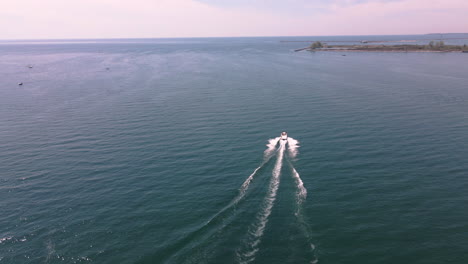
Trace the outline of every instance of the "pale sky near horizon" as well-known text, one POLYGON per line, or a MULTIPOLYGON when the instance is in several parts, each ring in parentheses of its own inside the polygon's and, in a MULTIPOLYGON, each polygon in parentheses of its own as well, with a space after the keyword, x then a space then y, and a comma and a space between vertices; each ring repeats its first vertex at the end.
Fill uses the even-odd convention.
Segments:
POLYGON ((440 33, 468 33, 468 0, 447 0, 443 1, 427 0, 130 0, 0 0, 0 39, 93 38, 143 38, 188 37, 287 36, 356 35, 386 35, 440 33))

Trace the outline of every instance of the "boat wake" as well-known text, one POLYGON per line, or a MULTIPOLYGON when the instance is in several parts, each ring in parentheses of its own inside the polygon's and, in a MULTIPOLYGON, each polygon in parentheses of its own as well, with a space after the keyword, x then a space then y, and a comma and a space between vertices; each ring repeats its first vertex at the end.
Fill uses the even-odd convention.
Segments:
POLYGON ((290 157, 294 159, 297 156, 298 152, 299 145, 299 141, 296 140, 292 138, 288 138, 288 150, 290 157))
POLYGON ((294 167, 294 162, 298 154, 299 142, 283 132, 281 136, 269 140, 266 149, 263 154, 263 159, 259 166, 246 178, 240 187, 236 196, 226 205, 195 230, 165 249, 160 253, 139 263, 151 263, 155 259, 177 263, 194 263, 205 262, 209 259, 216 259, 215 255, 223 243, 232 244, 230 238, 237 237, 239 232, 247 232, 236 250, 232 252, 233 256, 240 263, 246 264, 255 260, 257 254, 261 249, 262 239, 268 226, 270 216, 273 210, 279 189, 284 162, 289 167, 295 188, 295 206, 294 215, 299 225, 295 227, 307 241, 310 246, 308 257, 311 263, 317 263, 314 251, 315 247, 311 242, 311 233, 302 211, 302 207, 307 197, 307 191, 300 175, 294 167), (258 212, 251 211, 256 205, 251 203, 257 201, 256 196, 262 185, 258 183, 251 185, 257 177, 262 180, 265 168, 272 168, 266 193, 258 207, 258 212), (253 218, 249 225, 245 225, 245 219, 253 218), (274 165, 269 162, 276 156, 274 165), (252 199, 244 199, 252 195, 252 199))
POLYGON ((256 217, 256 221, 250 226, 248 233, 247 243, 245 243, 243 249, 242 247, 238 253, 239 261, 241 263, 248 263, 254 260, 255 254, 258 250, 258 246, 260 242, 270 215, 275 201, 280 182, 280 177, 281 169, 283 164, 284 148, 285 150, 286 141, 280 141, 280 147, 279 152, 275 166, 272 173, 272 177, 269 185, 269 189, 263 205, 262 209, 256 217))
POLYGON ((292 174, 296 182, 297 187, 297 191, 296 195, 297 203, 300 207, 307 197, 307 191, 299 174, 294 167, 293 168, 291 164, 292 174))
POLYGON ((306 239, 309 245, 309 253, 310 263, 317 263, 318 259, 314 255, 315 246, 311 241, 311 234, 310 229, 304 217, 302 210, 302 206, 307 197, 307 191, 301 178, 300 175, 294 167, 293 162, 298 154, 299 142, 293 138, 289 137, 284 140, 279 140, 279 145, 277 159, 273 169, 268 190, 263 202, 262 206, 254 221, 249 227, 246 237, 236 253, 238 262, 244 264, 254 261, 257 253, 260 249, 261 240, 265 231, 268 221, 273 209, 280 183, 281 172, 283 165, 285 151, 287 150, 288 156, 287 162, 291 170, 291 174, 294 180, 296 188, 296 193, 295 197, 296 202, 295 215, 300 226, 299 227, 306 239))
POLYGON ((268 145, 267 143, 267 148, 264 152, 264 156, 263 161, 244 182, 241 187, 239 191, 239 195, 234 199, 234 201, 242 199, 249 186, 250 183, 253 179, 256 174, 264 165, 268 163, 271 158, 274 154, 276 149, 276 145, 277 145, 280 139, 280 137, 276 137, 278 138, 270 139, 268 145))
MULTIPOLYGON (((310 228, 307 222, 303 213, 303 204, 306 200, 307 196, 307 191, 301 178, 300 175, 294 167, 292 161, 288 160, 289 165, 291 169, 291 174, 295 181, 296 185, 296 206, 295 215, 299 224, 301 230, 306 239, 309 246, 310 262, 308 263, 314 264, 318 262, 318 260, 315 254, 315 246, 312 242, 311 233, 310 228)), ((292 138, 288 138, 288 150, 290 157, 294 160, 298 153, 299 143, 300 142, 292 138)))

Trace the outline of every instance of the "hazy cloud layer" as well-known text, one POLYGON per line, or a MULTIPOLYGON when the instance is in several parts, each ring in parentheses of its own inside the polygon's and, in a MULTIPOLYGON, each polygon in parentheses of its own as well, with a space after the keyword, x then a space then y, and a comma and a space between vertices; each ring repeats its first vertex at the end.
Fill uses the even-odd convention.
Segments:
POLYGON ((0 38, 5 39, 38 38, 92 38, 185 37, 234 36, 336 35, 407 34, 442 32, 468 32, 468 27, 468 0, 448 0, 444 1, 428 0, 334 0, 330 1, 320 0, 250 0, 138 0, 126 1, 104 0, 1 0, 0 19, 0 38))

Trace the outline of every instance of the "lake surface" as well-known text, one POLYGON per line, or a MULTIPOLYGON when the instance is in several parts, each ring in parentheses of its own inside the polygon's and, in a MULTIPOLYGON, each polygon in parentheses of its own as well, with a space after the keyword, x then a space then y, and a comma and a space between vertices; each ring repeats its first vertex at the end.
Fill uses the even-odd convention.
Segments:
MULTIPOLYGON (((468 53, 410 53, 292 52, 308 43, 280 41, 312 38, 258 38, 26 41, 2 41, 0 47, 0 263, 360 263, 468 263, 468 53), (277 140, 281 131, 288 131, 288 141, 277 140)), ((424 39, 428 36, 332 37, 351 41, 382 39, 424 39)))

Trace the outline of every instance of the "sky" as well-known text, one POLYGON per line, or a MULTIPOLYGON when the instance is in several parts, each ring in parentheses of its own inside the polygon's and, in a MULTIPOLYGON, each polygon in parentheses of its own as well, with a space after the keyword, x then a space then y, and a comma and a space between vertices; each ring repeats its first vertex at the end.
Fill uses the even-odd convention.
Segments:
POLYGON ((270 36, 320 36, 343 35, 392 35, 438 33, 468 33, 468 0, 276 0, 0 0, 0 39, 128 38, 211 37, 270 36))

